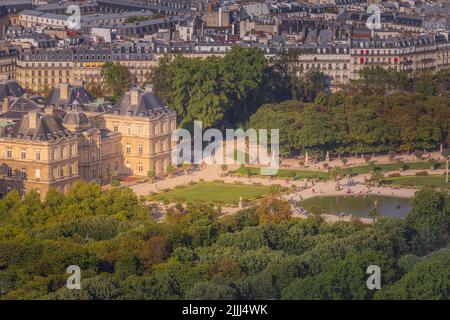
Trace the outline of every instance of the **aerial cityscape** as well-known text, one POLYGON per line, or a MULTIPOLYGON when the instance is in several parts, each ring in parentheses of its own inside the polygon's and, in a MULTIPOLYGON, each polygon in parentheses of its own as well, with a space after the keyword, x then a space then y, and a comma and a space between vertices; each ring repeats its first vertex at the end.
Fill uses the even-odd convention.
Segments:
MULTIPOLYGON (((0 0, 0 300, 448 300, 450 291, 450 0, 89 0, 0 0)), ((221 310, 184 304, 177 314, 218 316, 221 310)), ((238 313, 266 315, 265 307, 253 305, 238 313)))

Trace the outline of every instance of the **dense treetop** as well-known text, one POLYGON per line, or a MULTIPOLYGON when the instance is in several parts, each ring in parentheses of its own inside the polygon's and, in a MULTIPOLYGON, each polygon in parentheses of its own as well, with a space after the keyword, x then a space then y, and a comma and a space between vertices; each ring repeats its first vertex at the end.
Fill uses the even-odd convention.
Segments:
POLYGON ((371 226, 357 221, 327 224, 318 215, 307 219, 295 219, 286 214, 286 204, 275 195, 271 195, 256 208, 244 210, 235 215, 219 218, 219 210, 207 205, 191 203, 185 208, 179 205, 169 210, 163 223, 154 223, 147 207, 128 189, 113 189, 104 193, 93 183, 79 183, 65 197, 53 190, 42 203, 33 191, 22 199, 13 191, 0 201, 0 298, 5 299, 180 299, 184 298, 201 299, 323 299, 368 299, 377 298, 416 299, 448 299, 449 289, 449 250, 433 251, 448 245, 450 197, 427 189, 417 193, 413 202, 413 211, 406 220, 381 218, 371 226), (366 267, 372 264, 380 266, 382 273, 382 290, 377 293, 366 288, 366 267), (80 265, 82 272, 82 290, 69 290, 65 288, 67 265, 80 265))

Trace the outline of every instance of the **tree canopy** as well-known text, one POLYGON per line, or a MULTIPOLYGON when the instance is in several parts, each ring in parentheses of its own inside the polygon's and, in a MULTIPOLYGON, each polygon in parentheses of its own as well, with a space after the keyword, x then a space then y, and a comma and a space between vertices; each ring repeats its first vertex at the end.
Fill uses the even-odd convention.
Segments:
POLYGON ((355 219, 350 222, 327 223, 316 217, 298 219, 290 217, 285 203, 272 195, 258 207, 244 210, 220 219, 218 210, 212 206, 196 203, 170 208, 163 222, 155 223, 148 208, 128 189, 114 188, 104 193, 95 183, 78 183, 64 196, 53 189, 42 203, 36 193, 29 192, 22 200, 14 190, 0 201, 0 299, 347 299, 448 299, 449 282, 448 265, 449 253, 448 248, 449 196, 427 189, 417 192, 413 201, 413 211, 406 220, 380 217, 371 225, 364 224, 355 219), (378 292, 366 288, 366 267, 374 264, 382 270, 382 289, 378 292), (82 271, 81 290, 68 290, 65 285, 67 277, 66 268, 70 265, 78 265, 82 271))

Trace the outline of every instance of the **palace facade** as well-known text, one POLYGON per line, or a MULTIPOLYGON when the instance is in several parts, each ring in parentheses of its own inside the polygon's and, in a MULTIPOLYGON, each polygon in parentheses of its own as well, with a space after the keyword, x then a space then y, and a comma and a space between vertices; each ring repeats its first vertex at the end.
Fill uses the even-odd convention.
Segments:
MULTIPOLYGON (((150 169, 159 175, 164 174, 169 163, 172 146, 171 135, 176 128, 176 113, 168 109, 164 104, 152 91, 150 86, 144 89, 134 87, 115 105, 95 103, 81 85, 59 84, 44 102, 21 92, 21 97, 5 96, 0 114, 0 196, 3 196, 13 189, 17 189, 22 195, 30 190, 35 190, 43 196, 53 187, 65 193, 77 180, 104 182, 109 182, 112 176, 131 175, 145 177, 150 169)), ((9 82, 6 88, 16 87, 9 82)))

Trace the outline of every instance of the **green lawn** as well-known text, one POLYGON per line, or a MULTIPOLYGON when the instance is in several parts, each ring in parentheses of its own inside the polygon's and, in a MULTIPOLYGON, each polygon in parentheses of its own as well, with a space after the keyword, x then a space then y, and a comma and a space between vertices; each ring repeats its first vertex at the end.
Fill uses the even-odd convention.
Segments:
POLYGON ((250 200, 265 195, 269 192, 270 187, 266 186, 244 185, 220 183, 202 183, 180 189, 177 189, 150 197, 151 200, 158 201, 162 201, 167 200, 171 202, 183 202, 196 201, 212 203, 238 204, 240 196, 241 197, 246 200, 250 200))
MULTIPOLYGON (((311 178, 324 180, 328 180, 331 178, 329 173, 320 171, 304 170, 299 170, 279 169, 276 177, 300 179, 311 178)), ((252 167, 241 167, 234 172, 240 175, 245 175, 245 170, 249 170, 250 175, 260 175, 260 168, 252 167)))
MULTIPOLYGON (((430 169, 430 163, 426 162, 405 162, 405 170, 426 170, 430 169)), ((369 173, 369 169, 367 165, 363 166, 347 167, 341 167, 341 170, 344 172, 356 174, 365 174, 369 173)), ((394 163, 390 163, 388 164, 376 164, 375 167, 383 171, 398 171, 398 164, 394 163)), ((440 162, 436 164, 436 169, 444 169, 446 163, 440 162)))
POLYGON ((391 178, 386 179, 386 181, 396 185, 407 186, 420 186, 418 187, 427 186, 438 187, 444 189, 450 189, 450 183, 445 183, 445 176, 437 175, 431 175, 429 176, 407 176, 391 178))
MULTIPOLYGON (((328 172, 324 171, 301 170, 293 169, 279 169, 276 177, 300 179, 310 178, 324 180, 330 180, 331 176, 328 172)), ((366 174, 371 173, 367 165, 363 166, 347 167, 340 167, 340 171, 347 174, 366 174)), ((426 170, 430 169, 430 163, 426 162, 413 162, 405 163, 405 170, 426 170)), ((234 172, 240 175, 246 175, 245 170, 249 170, 250 175, 254 176, 260 175, 260 168, 252 167, 241 167, 234 172)), ((376 168, 383 171, 397 171, 399 166, 395 163, 389 163, 387 164, 376 164, 376 168)), ((436 164, 436 169, 445 169, 445 163, 440 162, 436 164)))

